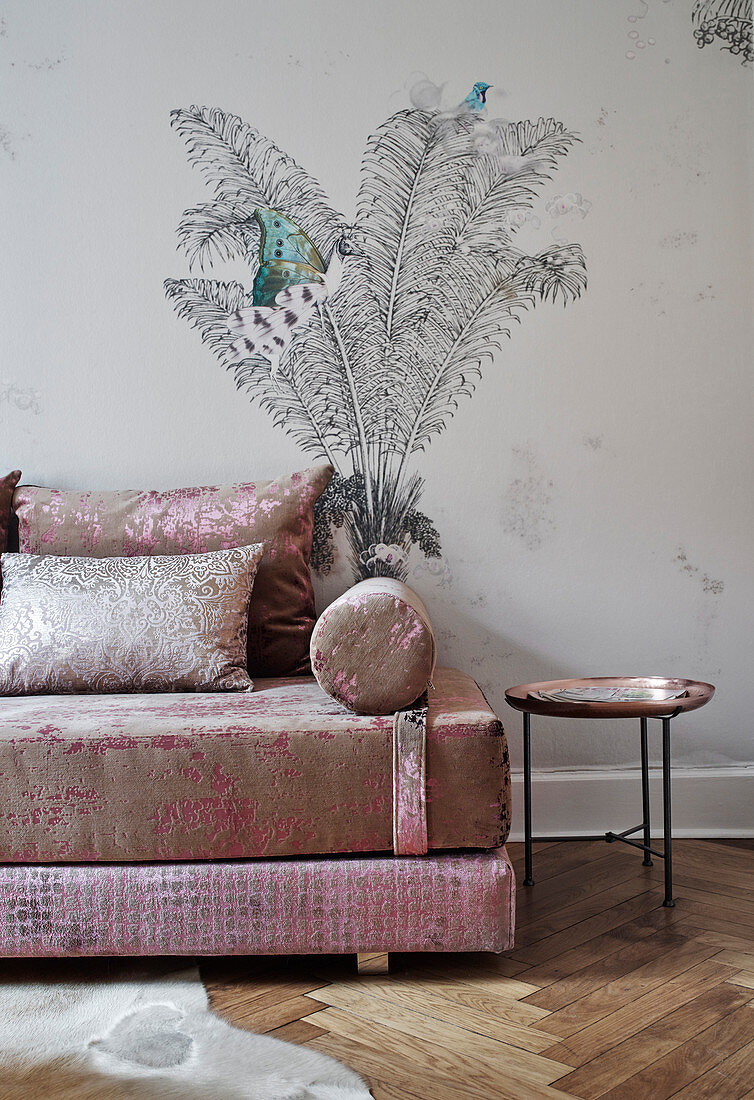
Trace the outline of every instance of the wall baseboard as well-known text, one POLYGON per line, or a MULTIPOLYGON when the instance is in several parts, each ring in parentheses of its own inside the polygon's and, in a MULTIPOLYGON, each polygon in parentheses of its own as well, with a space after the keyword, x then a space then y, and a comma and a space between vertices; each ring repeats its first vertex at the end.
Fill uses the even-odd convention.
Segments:
MULTIPOLYGON (((618 832, 642 822, 641 773, 639 768, 604 769, 596 768, 587 770, 540 770, 532 772, 532 829, 534 836, 586 836, 610 830, 618 832)), ((754 837, 754 763, 736 766, 692 768, 674 767, 672 771, 672 803, 673 835, 679 837, 754 837)), ((513 814, 510 841, 523 841, 523 774, 512 772, 513 814)), ((652 767, 650 771, 652 836, 662 836, 661 768, 652 767)))

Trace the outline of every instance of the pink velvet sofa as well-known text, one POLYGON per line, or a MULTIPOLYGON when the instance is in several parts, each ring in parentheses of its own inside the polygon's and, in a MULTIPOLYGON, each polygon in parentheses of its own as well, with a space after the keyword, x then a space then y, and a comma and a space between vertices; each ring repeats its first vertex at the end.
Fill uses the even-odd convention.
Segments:
POLYGON ((422 760, 404 754, 393 716, 359 716, 346 711, 309 676, 256 680, 253 693, 11 697, 0 700, 0 956, 294 953, 386 953, 392 951, 502 951, 512 947, 514 876, 504 847, 510 815, 510 780, 504 731, 474 681, 456 670, 438 669, 430 695, 422 760))
MULTIPOLYGON (((76 492, 17 485, 19 470, 0 480, 0 550, 4 549, 11 499, 19 534, 10 552, 98 557, 200 553, 263 541, 267 549, 257 574, 248 613, 248 668, 254 691, 123 694, 12 694, 0 697, 0 956, 298 953, 384 954, 393 951, 502 951, 512 947, 514 876, 504 847, 510 821, 510 777, 504 731, 473 679, 453 669, 435 669, 426 709, 374 715, 352 713, 307 674, 315 603, 309 570, 314 503, 332 478, 332 466, 321 466, 270 482, 164 491, 76 492)), ((375 678, 384 677, 395 642, 390 628, 377 650, 383 657, 366 665, 375 678)))

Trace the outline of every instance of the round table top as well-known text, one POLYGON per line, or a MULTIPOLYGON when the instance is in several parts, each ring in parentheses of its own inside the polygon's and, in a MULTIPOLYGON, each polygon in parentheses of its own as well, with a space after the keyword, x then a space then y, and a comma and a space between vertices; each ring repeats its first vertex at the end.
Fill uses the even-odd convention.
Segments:
POLYGON ((505 691, 507 703, 519 711, 547 716, 586 718, 665 717, 701 707, 712 698, 715 688, 711 684, 688 679, 653 677, 595 677, 536 682, 515 686, 505 691), (543 699, 531 694, 541 691, 551 692, 584 687, 649 688, 672 690, 684 689, 684 695, 665 701, 597 702, 568 702, 543 699))

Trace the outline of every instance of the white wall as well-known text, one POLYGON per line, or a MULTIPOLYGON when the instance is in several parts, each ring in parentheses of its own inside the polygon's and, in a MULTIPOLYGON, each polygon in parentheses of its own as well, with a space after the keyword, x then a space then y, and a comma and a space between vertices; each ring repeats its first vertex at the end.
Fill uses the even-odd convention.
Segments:
MULTIPOLYGON (((503 687, 527 680, 583 674, 668 674, 712 680, 719 689, 711 706, 677 722, 676 760, 687 767, 751 762, 751 478, 752 72, 715 45, 699 51, 692 36, 688 0, 650 0, 645 18, 629 0, 476 1, 252 0, 6 0, 0 7, 0 179, 4 212, 0 224, 0 467, 23 467, 24 480, 68 487, 165 486, 246 479, 307 466, 312 460, 245 397, 163 295, 162 280, 189 273, 174 232, 184 209, 210 197, 168 121, 171 108, 198 103, 234 111, 273 139, 321 181, 336 208, 352 217, 365 138, 392 112, 409 105, 409 89, 423 74, 445 88, 445 103, 456 104, 479 78, 494 84, 488 111, 513 121, 553 115, 582 136, 534 208, 542 226, 527 229, 531 249, 546 248, 557 237, 581 242, 588 260, 589 290, 569 308, 540 305, 525 318, 477 388, 415 467, 427 481, 421 505, 441 531, 446 577, 411 573, 437 624, 442 659, 474 673, 510 729, 514 766, 519 762, 518 718, 504 704, 503 687), (551 218, 546 201, 569 191, 583 194, 589 213, 551 218)), ((542 722, 535 722, 535 764, 551 769, 625 766, 638 759, 638 736, 630 723, 542 722)), ((321 600, 348 584, 346 563, 320 587, 321 600)))

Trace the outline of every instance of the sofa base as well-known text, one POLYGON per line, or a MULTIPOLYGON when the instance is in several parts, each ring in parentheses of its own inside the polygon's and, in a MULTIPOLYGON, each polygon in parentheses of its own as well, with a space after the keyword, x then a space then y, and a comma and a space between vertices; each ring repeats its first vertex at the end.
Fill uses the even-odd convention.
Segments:
POLYGON ((500 952, 513 947, 515 879, 506 851, 502 848, 487 852, 441 853, 418 857, 384 855, 273 860, 131 864, 0 865, 0 957, 279 954, 491 951, 500 952))

